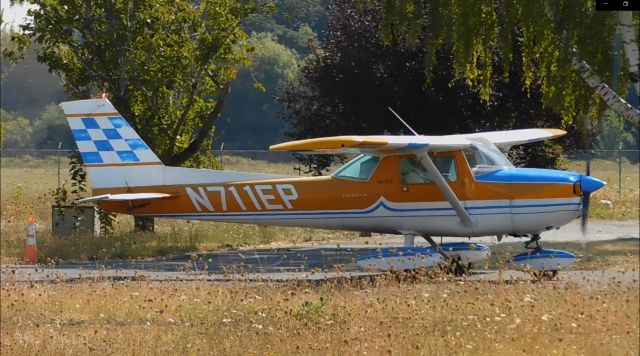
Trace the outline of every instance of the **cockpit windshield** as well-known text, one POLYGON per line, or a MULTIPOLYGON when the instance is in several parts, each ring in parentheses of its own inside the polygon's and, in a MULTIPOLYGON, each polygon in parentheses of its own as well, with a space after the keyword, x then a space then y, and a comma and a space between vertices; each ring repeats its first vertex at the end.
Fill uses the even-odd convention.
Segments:
POLYGON ((463 150, 468 163, 472 171, 475 176, 504 168, 513 167, 512 163, 507 158, 493 143, 483 139, 470 139, 472 142, 472 146, 463 150))
POLYGON ((364 155, 360 155, 346 164, 335 172, 333 176, 338 178, 354 180, 368 180, 371 176, 378 164, 380 160, 380 158, 376 156, 364 155))

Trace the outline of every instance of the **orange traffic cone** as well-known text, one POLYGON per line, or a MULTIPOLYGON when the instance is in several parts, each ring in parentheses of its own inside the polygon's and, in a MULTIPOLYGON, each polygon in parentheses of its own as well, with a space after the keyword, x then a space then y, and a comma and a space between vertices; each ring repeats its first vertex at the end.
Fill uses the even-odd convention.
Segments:
POLYGON ((36 236, 36 230, 35 219, 31 216, 28 221, 27 232, 26 244, 25 249, 25 256, 27 261, 31 263, 37 263, 38 255, 37 251, 36 236))

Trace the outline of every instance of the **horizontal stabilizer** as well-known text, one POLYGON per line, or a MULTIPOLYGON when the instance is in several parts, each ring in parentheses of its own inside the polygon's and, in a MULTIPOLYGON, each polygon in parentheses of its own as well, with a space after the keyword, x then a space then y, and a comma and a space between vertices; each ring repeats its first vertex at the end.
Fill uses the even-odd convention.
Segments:
POLYGON ((129 201, 142 200, 161 199, 171 197, 171 194, 161 193, 126 193, 122 194, 106 194, 87 198, 81 199, 76 202, 81 203, 101 201, 129 201))

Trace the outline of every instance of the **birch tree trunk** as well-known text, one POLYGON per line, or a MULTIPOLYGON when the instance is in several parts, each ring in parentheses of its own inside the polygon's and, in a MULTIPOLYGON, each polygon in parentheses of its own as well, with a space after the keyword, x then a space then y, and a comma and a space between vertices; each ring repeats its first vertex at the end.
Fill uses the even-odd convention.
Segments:
POLYGON ((640 59, 638 46, 637 35, 634 29, 632 21, 632 11, 620 11, 618 14, 619 23, 618 24, 618 31, 621 35, 624 48, 624 52, 627 62, 630 79, 635 90, 636 95, 640 95, 640 72, 639 74, 640 59))
POLYGON ((572 53, 572 60, 573 66, 590 87, 594 89, 613 111, 638 126, 640 122, 640 111, 632 106, 623 99, 604 82, 591 68, 585 61, 580 59, 575 53, 572 53))
MULTIPOLYGON (((595 90, 598 95, 603 99, 612 110, 627 120, 638 126, 640 122, 640 111, 633 107, 622 98, 603 81, 599 76, 585 61, 581 59, 573 48, 571 48, 567 42, 565 31, 559 29, 555 20, 556 16, 548 0, 543 3, 547 14, 563 47, 569 49, 570 54, 573 66, 589 86, 595 90)), ((633 30, 631 22, 629 20, 630 29, 633 30)), ((637 46, 635 52, 637 55, 637 46)))

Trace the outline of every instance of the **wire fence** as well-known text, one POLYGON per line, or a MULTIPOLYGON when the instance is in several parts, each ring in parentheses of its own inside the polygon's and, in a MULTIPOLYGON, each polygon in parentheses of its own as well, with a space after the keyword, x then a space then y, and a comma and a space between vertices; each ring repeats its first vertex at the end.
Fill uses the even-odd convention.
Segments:
MULTIPOLYGON (((241 157, 256 160, 283 163, 296 161, 294 152, 284 151, 256 150, 210 150, 216 157, 241 157)), ((55 157, 66 157, 78 154, 78 150, 72 149, 20 149, 6 148, 0 150, 0 157, 9 158, 29 157, 47 159, 55 157)))

